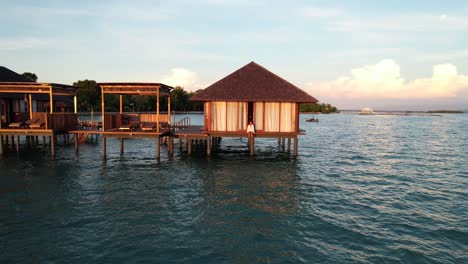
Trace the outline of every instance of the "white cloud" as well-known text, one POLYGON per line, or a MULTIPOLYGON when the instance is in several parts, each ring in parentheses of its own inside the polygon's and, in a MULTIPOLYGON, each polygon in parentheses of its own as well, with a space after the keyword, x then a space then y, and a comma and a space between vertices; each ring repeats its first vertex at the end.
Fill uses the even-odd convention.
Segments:
POLYGON ((456 97, 461 94, 468 91, 468 76, 459 74, 456 66, 451 64, 441 64, 433 66, 433 72, 431 78, 421 78, 410 81, 405 81, 401 75, 400 67, 395 61, 387 59, 373 65, 368 65, 350 70, 350 76, 344 76, 332 81, 317 83, 308 83, 307 86, 310 93, 324 99, 360 99, 364 98, 387 99, 429 99, 452 98, 456 97))
POLYGON ((313 18, 324 18, 337 17, 343 15, 344 13, 342 10, 333 8, 310 7, 309 7, 308 7, 301 9, 301 14, 306 17, 313 18))
POLYGON ((198 89, 200 86, 198 82, 198 77, 196 73, 195 72, 185 68, 174 68, 170 70, 170 74, 168 74, 162 77, 161 80, 162 83, 175 87, 176 86, 180 86, 184 88, 189 91, 198 89))

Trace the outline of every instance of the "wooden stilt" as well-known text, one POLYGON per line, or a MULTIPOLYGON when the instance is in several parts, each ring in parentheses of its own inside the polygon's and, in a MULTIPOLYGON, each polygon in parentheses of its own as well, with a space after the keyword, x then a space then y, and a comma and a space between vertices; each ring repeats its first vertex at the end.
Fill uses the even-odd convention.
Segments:
POLYGON ((178 140, 179 140, 178 148, 179 146, 179 151, 183 150, 182 149, 182 139, 180 136, 178 140))
POLYGON ((212 141, 211 137, 208 137, 207 144, 207 156, 210 157, 211 155, 211 139, 212 141))
POLYGON ((287 151, 289 154, 291 147, 291 139, 292 138, 288 137, 287 142, 287 151))
POLYGON ((159 136, 156 140, 156 159, 158 159, 159 161, 160 157, 160 138, 159 136))
POLYGON ((53 134, 51 137, 50 135, 50 139, 51 153, 51 157, 54 158, 55 156, 55 150, 56 138, 53 134))
POLYGON ((3 143, 4 145, 3 135, 0 135, 0 155, 3 155, 4 149, 3 143))
POLYGON ((191 155, 191 150, 192 140, 191 139, 187 139, 187 154, 190 155, 191 155))
POLYGON ((120 155, 123 155, 124 151, 124 138, 120 138, 120 155))
POLYGON ((103 136, 102 139, 102 151, 103 159, 107 158, 106 157, 106 137, 103 136))
POLYGON ((254 156, 254 152, 255 138, 253 134, 251 132, 250 135, 250 156, 254 156))
POLYGON ((281 143, 281 138, 278 138, 278 145, 282 144, 281 143))
POLYGON ((15 140, 14 136, 11 136, 11 149, 14 149, 15 141, 15 140))
POLYGON ((44 149, 46 145, 46 136, 42 136, 42 142, 44 149))
POLYGON ((77 154, 79 151, 79 145, 78 138, 78 134, 75 134, 74 138, 75 148, 75 153, 77 154))
POLYGON ((7 134, 5 137, 5 149, 8 150, 9 144, 9 137, 7 134))
POLYGON ((294 139, 294 155, 293 153, 294 158, 296 158, 298 154, 298 139, 296 136, 294 139))
POLYGON ((282 138, 282 145, 284 148, 285 144, 285 138, 282 138))
POLYGON ((18 153, 20 149, 19 142, 20 144, 20 138, 18 135, 16 138, 16 149, 18 153))

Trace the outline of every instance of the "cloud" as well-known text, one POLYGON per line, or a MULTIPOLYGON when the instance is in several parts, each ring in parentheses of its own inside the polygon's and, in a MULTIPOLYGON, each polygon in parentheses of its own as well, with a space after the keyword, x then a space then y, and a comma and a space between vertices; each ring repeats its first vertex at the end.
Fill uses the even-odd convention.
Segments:
POLYGON ((340 16, 344 14, 343 10, 332 8, 307 7, 300 10, 302 11, 300 12, 304 17, 313 18, 331 18, 340 16))
POLYGON ((459 74, 456 66, 451 64, 441 64, 433 66, 433 72, 431 78, 421 78, 410 81, 406 81, 402 78, 400 67, 395 61, 388 59, 379 62, 373 65, 368 65, 352 69, 349 76, 340 77, 335 80, 317 83, 307 83, 308 91, 315 96, 325 99, 360 99, 364 98, 385 99, 431 99, 454 98, 468 91, 468 76, 459 74))
POLYGON ((198 82, 198 77, 196 73, 195 72, 185 68, 174 68, 170 70, 170 74, 168 74, 162 77, 161 80, 162 83, 175 87, 176 86, 180 86, 186 89, 187 90, 195 90, 199 88, 200 88, 200 86, 198 82))

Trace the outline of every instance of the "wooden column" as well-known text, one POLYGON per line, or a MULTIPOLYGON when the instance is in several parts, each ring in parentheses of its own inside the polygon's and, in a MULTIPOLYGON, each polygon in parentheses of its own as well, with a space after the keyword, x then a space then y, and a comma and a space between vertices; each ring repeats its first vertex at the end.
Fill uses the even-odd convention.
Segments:
POLYGON ((74 100, 74 112, 76 115, 77 111, 77 97, 75 94, 73 98, 74 100))
POLYGON ((51 153, 51 157, 54 158, 55 156, 55 145, 56 143, 55 136, 53 135, 50 136, 51 153))
POLYGON ((292 138, 288 137, 287 144, 287 152, 290 152, 291 146, 291 139, 292 138))
POLYGON ((20 144, 20 137, 18 136, 16 136, 16 149, 18 153, 20 149, 19 142, 20 144))
POLYGON ((106 138, 103 134, 102 139, 102 153, 104 160, 106 157, 106 138))
POLYGON ((79 150, 79 146, 78 137, 79 134, 74 134, 75 151, 76 155, 77 154, 79 150))
POLYGON ((254 150, 255 142, 255 138, 253 134, 251 132, 250 134, 250 156, 254 156, 254 150))
POLYGON ((0 155, 3 155, 4 150, 3 143, 4 145, 3 135, 0 135, 0 155))
POLYGON ((119 95, 119 113, 122 114, 123 112, 123 96, 121 95, 119 95))
POLYGON ((159 135, 156 139, 156 157, 159 161, 160 157, 160 139, 159 135))
POLYGON ((191 155, 191 149, 192 141, 189 137, 187 140, 187 154, 190 155, 191 155))
MULTIPOLYGON (((103 87, 101 87, 101 106, 102 110, 101 108, 102 116, 102 130, 104 133, 105 129, 105 96, 103 87)), ((105 153, 104 156, 105 158, 105 153)), ((104 140, 104 137, 103 138, 104 140)))
POLYGON ((210 157, 211 155, 211 137, 208 137, 207 142, 207 156, 210 157))
POLYGON ((53 95, 52 86, 49 86, 50 90, 49 93, 50 113, 53 113, 53 95))
POLYGON ((157 123, 157 131, 159 134, 160 130, 160 120, 159 113, 160 115, 159 111, 160 103, 159 104, 160 98, 160 90, 158 87, 157 92, 156 105, 156 109, 157 119, 156 117, 157 123))
POLYGON ((296 136, 294 139, 294 155, 293 153, 294 158, 296 158, 298 154, 298 139, 296 136))
POLYGON ((29 94, 28 102, 29 104, 29 119, 32 119, 33 117, 32 100, 32 94, 29 94))

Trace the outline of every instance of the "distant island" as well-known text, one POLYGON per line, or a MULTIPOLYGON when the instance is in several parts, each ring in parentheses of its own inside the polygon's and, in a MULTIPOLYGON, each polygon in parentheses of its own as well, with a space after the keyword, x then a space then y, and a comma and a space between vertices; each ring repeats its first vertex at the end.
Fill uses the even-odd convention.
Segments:
POLYGON ((323 104, 311 103, 305 103, 300 105, 300 109, 299 109, 301 113, 320 113, 324 114, 335 113, 339 113, 339 109, 338 111, 337 107, 330 105, 332 104, 321 103, 323 104))
POLYGON ((465 111, 459 110, 433 110, 431 111, 427 111, 427 113, 444 113, 457 114, 461 114, 465 113, 465 111))

